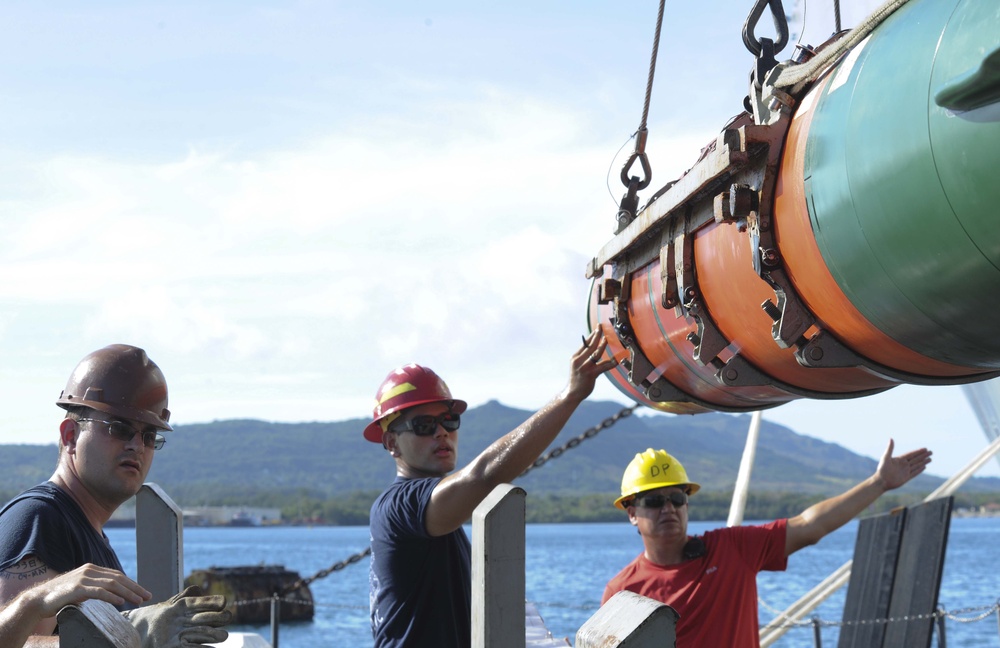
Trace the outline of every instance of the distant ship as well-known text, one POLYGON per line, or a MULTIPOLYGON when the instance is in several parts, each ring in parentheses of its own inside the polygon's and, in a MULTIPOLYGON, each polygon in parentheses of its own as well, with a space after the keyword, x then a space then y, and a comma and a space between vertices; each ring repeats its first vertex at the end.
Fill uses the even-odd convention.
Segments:
POLYGON ((245 511, 240 511, 233 515, 229 522, 229 526, 240 527, 252 527, 261 526, 262 520, 259 516, 255 516, 245 511))

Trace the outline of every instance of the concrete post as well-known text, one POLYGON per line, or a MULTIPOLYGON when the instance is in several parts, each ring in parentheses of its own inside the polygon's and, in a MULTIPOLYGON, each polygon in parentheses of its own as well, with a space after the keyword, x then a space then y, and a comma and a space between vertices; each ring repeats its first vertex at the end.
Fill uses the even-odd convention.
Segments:
POLYGON ((183 516, 181 510, 165 492, 155 483, 145 483, 136 496, 136 525, 137 581, 152 593, 151 604, 165 601, 181 591, 183 582, 183 516))
POLYGON ((472 526, 472 648, 525 648, 525 490, 508 484, 501 484, 474 510, 472 526))
POLYGON ((63 608, 56 616, 60 631, 59 638, 59 648, 140 648, 140 637, 129 621, 122 616, 113 606, 106 602, 90 599, 79 604, 63 608))
POLYGON ((616 594, 581 627, 576 636, 575 648, 673 648, 676 644, 675 626, 679 615, 671 607, 649 598, 627 591, 616 594))

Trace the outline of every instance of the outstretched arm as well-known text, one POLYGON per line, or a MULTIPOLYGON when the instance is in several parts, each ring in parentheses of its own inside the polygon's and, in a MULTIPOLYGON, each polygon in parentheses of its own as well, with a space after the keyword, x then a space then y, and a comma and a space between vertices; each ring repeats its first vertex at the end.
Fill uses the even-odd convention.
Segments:
POLYGON ((924 471, 931 460, 931 452, 925 448, 913 451, 898 457, 892 457, 894 443, 891 439, 874 475, 842 494, 815 504, 800 514, 788 520, 786 534, 786 557, 806 546, 814 544, 829 533, 839 528, 859 514, 885 492, 900 487, 924 471))
POLYGON ((471 517, 474 510, 497 485, 512 481, 531 465, 556 437, 577 407, 593 391, 597 377, 617 364, 614 359, 603 359, 607 343, 599 327, 585 341, 583 346, 572 357, 569 383, 558 395, 521 425, 493 443, 465 467, 442 480, 434 490, 425 517, 425 525, 429 535, 440 536, 455 530, 471 517))

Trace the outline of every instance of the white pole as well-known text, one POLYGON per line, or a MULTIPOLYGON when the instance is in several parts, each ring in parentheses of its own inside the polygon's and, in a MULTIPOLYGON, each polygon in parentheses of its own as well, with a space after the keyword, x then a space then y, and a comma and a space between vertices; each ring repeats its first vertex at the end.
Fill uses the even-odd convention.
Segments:
POLYGON ((742 523, 745 510, 751 475, 754 463, 762 416, 762 412, 758 410, 753 413, 748 431, 747 438, 735 486, 727 523, 728 527, 738 526, 742 523))
MULTIPOLYGON (((1000 379, 994 379, 988 381, 963 385, 962 390, 971 406, 988 441, 992 441, 1000 436, 1000 379)), ((1000 462, 1000 455, 997 455, 998 462, 1000 462)))

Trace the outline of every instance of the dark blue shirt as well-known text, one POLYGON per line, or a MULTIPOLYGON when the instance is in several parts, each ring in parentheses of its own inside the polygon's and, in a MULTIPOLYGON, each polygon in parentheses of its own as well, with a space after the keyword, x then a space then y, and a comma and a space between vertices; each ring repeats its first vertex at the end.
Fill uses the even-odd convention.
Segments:
POLYGON ((122 567, 106 536, 94 529, 75 500, 52 482, 46 482, 20 493, 0 510, 0 570, 10 567, 29 555, 37 557, 53 570, 64 573, 89 563, 122 571, 122 567))
POLYGON ((371 624, 375 648, 468 648, 471 644, 471 545, 462 527, 444 536, 430 537, 426 531, 424 521, 431 494, 441 478, 408 479, 397 477, 393 484, 374 501, 370 515, 371 550, 370 585, 371 624))

